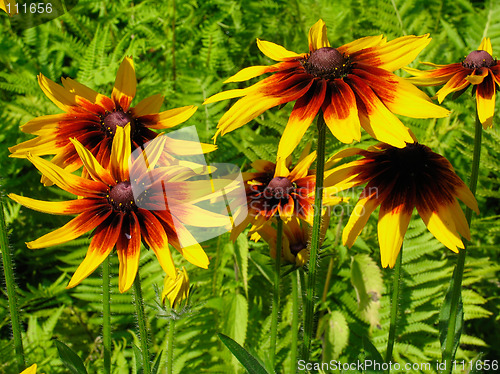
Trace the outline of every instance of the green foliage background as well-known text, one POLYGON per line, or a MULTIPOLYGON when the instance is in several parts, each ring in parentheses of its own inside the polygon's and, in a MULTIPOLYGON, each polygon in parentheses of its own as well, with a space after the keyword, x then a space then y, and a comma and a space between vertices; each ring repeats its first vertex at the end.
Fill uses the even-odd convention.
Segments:
MULTIPOLYGON (((14 34, 6 14, 0 14, 0 139, 1 185, 4 194, 12 192, 40 199, 68 199, 68 195, 55 188, 42 188, 37 170, 26 160, 8 158, 7 147, 31 138, 19 131, 19 126, 37 116, 61 112, 42 93, 35 76, 40 73, 59 83, 61 77, 71 77, 101 93, 110 95, 119 64, 125 56, 133 56, 138 82, 136 102, 158 92, 165 96, 164 110, 185 105, 201 106, 186 125, 195 125, 202 141, 210 141, 219 118, 230 105, 229 101, 201 107, 203 100, 224 88, 247 87, 247 82, 223 86, 222 81, 246 66, 272 63, 256 48, 256 38, 272 41, 298 53, 307 52, 307 31, 320 17, 326 22, 331 46, 339 46, 362 36, 384 34, 389 40, 403 35, 431 33, 433 40, 412 65, 416 68, 419 60, 445 64, 460 61, 470 51, 476 49, 484 35, 491 38, 494 54, 500 52, 500 3, 493 1, 440 0, 305 0, 301 1, 241 0, 176 1, 80 0, 71 12, 39 26, 14 34)), ((265 243, 251 243, 242 235, 234 245, 226 235, 203 244, 212 262, 208 271, 192 267, 178 255, 175 262, 187 266, 194 289, 188 307, 180 314, 159 308, 155 285, 161 290, 163 275, 155 256, 143 248, 140 270, 150 324, 152 352, 163 351, 169 319, 176 319, 175 372, 243 372, 215 335, 219 331, 233 338, 265 362, 269 340, 272 266, 265 243)), ((63 341, 83 358, 90 374, 102 372, 102 314, 100 269, 75 289, 65 290, 68 280, 86 253, 88 237, 61 246, 31 251, 24 244, 68 222, 68 217, 50 216, 25 209, 6 200, 6 212, 16 271, 28 363, 38 363, 40 373, 66 373, 52 339, 63 341)), ((389 323, 391 269, 380 269, 375 215, 350 251, 335 242, 335 230, 341 214, 334 214, 321 256, 318 295, 323 293, 325 274, 330 259, 335 268, 325 301, 321 303, 318 338, 314 343, 313 360, 352 362, 362 357, 375 357, 369 342, 384 355, 389 323)), ((475 358, 500 360, 499 328, 500 290, 498 275, 500 196, 499 183, 500 127, 498 104, 493 128, 484 132, 478 196, 481 215, 473 218, 472 239, 467 258, 463 297, 466 322, 457 358, 469 361, 475 358)), ((394 354, 397 362, 435 362, 440 359, 438 332, 439 313, 457 256, 441 245, 415 216, 407 233, 403 253, 403 292, 394 354)), ((449 118, 434 120, 403 119, 422 142, 450 160, 460 177, 467 182, 471 164, 474 118, 474 104, 470 91, 454 102, 446 100, 443 105, 453 111, 449 118)), ((211 162, 234 162, 244 169, 255 159, 274 159, 279 138, 292 107, 288 105, 280 110, 272 109, 245 126, 217 140, 218 150, 207 157, 211 162)), ((118 263, 112 255, 112 320, 114 373, 130 373, 137 367, 132 347, 137 340, 131 293, 119 294, 117 286, 118 263)), ((290 274, 283 279, 282 306, 277 359, 279 372, 293 373, 289 350, 291 313, 290 274)), ((0 298, 0 373, 12 373, 12 350, 6 294, 0 298)), ((328 136, 328 155, 346 146, 328 136)), ((313 125, 306 135, 302 146, 316 138, 313 125)), ((364 135, 362 148, 374 142, 364 135)), ((436 89, 426 90, 432 97, 436 89)))

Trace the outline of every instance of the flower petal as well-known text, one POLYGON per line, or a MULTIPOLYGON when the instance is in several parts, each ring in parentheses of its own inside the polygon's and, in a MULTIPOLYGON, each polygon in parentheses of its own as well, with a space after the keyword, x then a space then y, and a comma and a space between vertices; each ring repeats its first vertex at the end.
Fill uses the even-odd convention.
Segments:
POLYGON ((392 72, 405 66, 412 62, 417 56, 430 42, 429 33, 421 36, 417 36, 411 35, 398 38, 381 45, 368 48, 352 53, 350 57, 353 63, 360 63, 384 69, 392 72))
POLYGON ((58 141, 54 133, 50 134, 40 136, 26 141, 9 148, 9 151, 13 153, 9 157, 20 158, 25 158, 30 153, 34 155, 40 156, 44 155, 53 154, 62 147, 58 146, 58 141))
POLYGON ((307 54, 298 54, 294 52, 287 50, 283 47, 274 43, 258 39, 257 40, 257 45, 260 50, 268 57, 274 60, 279 61, 284 61, 292 59, 299 59, 304 58, 307 54))
POLYGON ((119 289, 121 293, 126 292, 132 285, 138 273, 140 254, 141 236, 141 232, 137 217, 134 212, 130 212, 128 218, 128 222, 124 221, 116 244, 118 257, 120 265, 119 268, 119 289))
POLYGON ((466 88, 470 83, 465 78, 469 73, 470 69, 459 70, 451 79, 450 78, 447 82, 436 94, 439 103, 441 103, 448 94, 452 92, 456 92, 466 88))
POLYGON ((67 119, 68 114, 57 114, 51 115, 37 117, 29 121, 25 125, 20 126, 21 131, 31 134, 36 135, 48 135, 52 133, 57 129, 59 125, 59 121, 67 119))
POLYGON ((123 110, 125 112, 129 110, 130 103, 135 96, 136 92, 136 87, 137 83, 133 61, 131 57, 125 57, 120 66, 118 70, 114 86, 111 96, 114 102, 118 104, 123 110))
POLYGON ((59 187, 66 191, 78 196, 87 197, 95 197, 101 193, 105 192, 107 190, 107 186, 102 184, 102 183, 76 176, 54 164, 37 156, 29 155, 27 157, 40 172, 51 181, 59 187))
POLYGON ((90 275, 104 260, 110 253, 115 245, 121 228, 122 220, 123 215, 117 214, 111 217, 98 227, 90 244, 85 258, 74 273, 67 287, 68 288, 73 288, 90 275))
POLYGON ((59 214, 63 215, 76 214, 90 208, 95 208, 99 203, 99 199, 81 199, 66 201, 59 201, 53 202, 38 200, 10 193, 8 197, 20 204, 30 209, 31 209, 50 214, 59 214))
POLYGON ((65 111, 69 111, 71 107, 76 105, 75 95, 68 90, 61 86, 57 84, 48 78, 47 78, 42 74, 38 74, 38 82, 42 90, 49 99, 56 105, 61 109, 65 111))
POLYGON ((176 249, 180 252, 185 259, 194 265, 202 268, 207 269, 209 264, 209 260, 201 245, 197 243, 195 238, 191 234, 184 226, 176 217, 172 217, 175 227, 175 231, 177 236, 178 242, 174 241, 172 243, 176 249))
POLYGON ((363 37, 354 41, 337 48, 338 52, 349 55, 355 52, 357 52, 366 48, 374 47, 386 44, 386 39, 381 34, 377 36, 371 36, 363 37))
POLYGON ((327 29, 325 23, 322 19, 320 19, 310 28, 308 36, 309 46, 309 50, 312 52, 324 47, 331 47, 327 37, 327 29))
POLYGON ((487 52, 491 55, 493 55, 492 47, 490 38, 488 38, 484 37, 479 47, 478 46, 478 50, 483 50, 487 52))
POLYGON ((348 222, 343 231, 342 239, 344 245, 350 248, 352 246, 366 224, 371 214, 381 202, 374 197, 368 197, 366 198, 360 199, 354 208, 351 214, 348 222))
POLYGON ((350 73, 349 78, 349 84, 356 96, 361 125, 370 135, 378 140, 399 148, 405 147, 407 143, 414 143, 413 139, 407 127, 404 126, 398 118, 387 109, 369 86, 360 78, 350 73))
POLYGON ((80 96, 93 103, 95 103, 97 98, 99 95, 97 92, 74 80, 70 78, 61 78, 62 84, 70 93, 80 96))
POLYGON ((184 122, 192 116, 196 112, 197 108, 196 106, 186 106, 184 107, 176 108, 162 112, 158 114, 157 123, 154 125, 149 125, 146 127, 153 129, 162 129, 171 128, 179 124, 184 122))
POLYGON ((125 127, 117 126, 113 140, 110 158, 110 171, 112 176, 119 181, 127 181, 129 178, 129 161, 131 153, 131 139, 130 137, 131 127, 128 123, 125 127))
POLYGON ((253 66, 245 68, 240 71, 231 77, 224 81, 224 83, 239 82, 248 80, 256 77, 266 73, 278 71, 283 64, 276 64, 271 66, 253 66))
POLYGON ((145 115, 156 114, 160 111, 163 101, 163 97, 160 93, 146 98, 142 100, 133 108, 131 110, 133 117, 137 118, 145 115))
POLYGON ((310 168, 313 162, 315 161, 316 157, 316 151, 314 151, 304 158, 293 168, 288 177, 291 181, 295 181, 295 180, 303 178, 307 176, 310 168))
POLYGON ((361 137, 360 124, 355 96, 350 87, 341 79, 336 79, 334 84, 329 85, 325 101, 322 107, 323 114, 326 124, 334 136, 341 142, 348 144, 354 141, 360 141, 361 137))
POLYGON ((99 211, 97 207, 92 210, 85 211, 60 228, 45 235, 34 241, 26 243, 29 249, 34 249, 43 248, 67 242, 76 238, 92 230, 103 222, 112 212, 100 209, 99 211))
POLYGON ((112 185, 116 182, 111 175, 108 170, 104 169, 88 149, 85 148, 81 143, 74 139, 70 139, 76 150, 86 170, 92 178, 93 180, 98 181, 104 184, 108 185, 112 185))
POLYGON ((168 245, 168 237, 162 225, 152 212, 140 208, 139 213, 139 221, 142 226, 142 232, 144 240, 149 247, 153 250, 163 270, 171 277, 175 277, 176 271, 172 255, 168 245))
POLYGON ((495 107, 495 84, 492 75, 488 73, 488 75, 481 84, 477 85, 476 95, 477 109, 478 116, 481 123, 484 129, 486 129, 493 126, 493 119, 495 107))
POLYGON ((352 73, 361 78, 369 85, 378 97, 391 112, 402 115, 415 118, 438 118, 448 116, 450 112, 446 109, 432 103, 429 97, 412 84, 405 80, 393 74, 382 69, 364 66, 357 69, 353 69, 352 73))
POLYGON ((440 206, 436 212, 429 209, 422 209, 418 210, 419 213, 430 232, 444 245, 451 250, 458 253, 458 248, 464 248, 463 243, 457 231, 455 223, 455 218, 453 214, 453 210, 448 206, 440 206))
POLYGON ((317 114, 323 103, 325 98, 326 88, 326 82, 323 80, 319 80, 311 87, 307 94, 299 98, 296 102, 285 129, 283 133, 278 147, 277 158, 281 158, 286 159, 293 151, 297 146, 317 114))
POLYGON ((393 269, 400 250, 407 228, 411 218, 411 213, 405 211, 403 204, 391 210, 385 207, 383 202, 379 213, 378 228, 378 238, 379 242, 382 267, 386 268, 388 266, 393 269))

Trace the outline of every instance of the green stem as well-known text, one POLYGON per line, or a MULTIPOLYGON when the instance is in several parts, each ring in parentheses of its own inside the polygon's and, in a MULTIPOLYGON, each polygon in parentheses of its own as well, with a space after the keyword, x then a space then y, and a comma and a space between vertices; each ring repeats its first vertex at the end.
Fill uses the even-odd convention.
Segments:
POLYGON ((14 277, 13 264, 10 250, 8 242, 5 220, 3 206, 3 197, 0 195, 0 242, 5 280, 6 285, 10 311, 13 337, 15 352, 15 358, 17 365, 17 371, 20 372, 25 369, 25 363, 24 354, 19 317, 19 312, 17 304, 15 279, 14 277))
POLYGON ((314 308, 318 252, 320 244, 322 205, 324 167, 325 157, 326 133, 326 128, 322 113, 319 113, 317 122, 318 134, 316 174, 314 213, 310 252, 309 267, 304 315, 304 342, 302 352, 302 359, 308 362, 310 353, 313 333, 314 321, 314 308))
MULTIPOLYGON (((446 337, 446 344, 443 353, 443 359, 446 364, 446 372, 452 373, 452 364, 456 351, 454 348, 456 326, 457 326, 458 311, 457 307, 461 298, 461 290, 466 254, 467 246, 468 242, 464 240, 464 249, 459 250, 457 262, 452 278, 450 286, 451 292, 451 306, 446 337)), ((469 183, 469 188, 475 197, 476 192, 479 170, 481 148, 482 132, 482 126, 480 122, 476 110, 475 132, 473 156, 471 175, 469 183)), ((465 215, 467 222, 470 228, 472 214, 472 210, 467 206, 465 215)))
POLYGON ((140 276, 138 272, 134 282, 134 301, 139 328, 139 337, 141 345, 141 350, 143 362, 143 374, 150 374, 151 370, 149 358, 148 336, 147 329, 147 322, 145 314, 141 287, 140 276))
POLYGON ((292 336, 291 349, 291 364, 292 372, 295 373, 297 366, 297 351, 298 345, 299 313, 298 281, 299 281, 297 274, 299 270, 297 269, 291 273, 292 299, 292 311, 291 332, 292 336))
POLYGON ((173 353, 174 349, 173 344, 174 340, 175 322, 174 318, 171 318, 170 321, 169 325, 169 329, 167 337, 167 344, 166 348, 167 354, 167 369, 166 373, 168 374, 172 374, 173 362, 173 353))
POLYGON ((103 340, 104 352, 103 356, 104 360, 104 369, 106 374, 111 374, 111 329, 110 314, 111 316, 110 307, 110 288, 109 281, 110 277, 109 256, 103 261, 102 275, 103 287, 103 340))
POLYGON ((402 246, 396 261, 396 263, 393 275, 392 297, 391 300, 390 322, 388 342, 386 353, 386 362, 389 363, 392 358, 395 337, 397 321, 398 308, 399 304, 400 288, 400 279, 402 259, 403 248, 402 246))
POLYGON ((273 372, 275 367, 275 361, 276 343, 277 337, 278 315, 280 299, 280 270, 281 264, 282 242, 283 223, 280 217, 277 217, 277 236, 276 240, 275 261, 274 283, 273 302, 271 321, 270 353, 270 361, 273 372))

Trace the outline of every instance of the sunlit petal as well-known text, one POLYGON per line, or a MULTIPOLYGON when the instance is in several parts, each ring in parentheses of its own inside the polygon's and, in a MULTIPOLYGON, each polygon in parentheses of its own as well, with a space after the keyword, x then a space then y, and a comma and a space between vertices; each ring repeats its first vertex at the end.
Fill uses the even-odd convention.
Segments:
POLYGON ((125 57, 120 66, 118 70, 114 86, 111 97, 124 111, 128 111, 130 104, 136 93, 136 86, 137 84, 134 66, 133 62, 131 57, 125 57))

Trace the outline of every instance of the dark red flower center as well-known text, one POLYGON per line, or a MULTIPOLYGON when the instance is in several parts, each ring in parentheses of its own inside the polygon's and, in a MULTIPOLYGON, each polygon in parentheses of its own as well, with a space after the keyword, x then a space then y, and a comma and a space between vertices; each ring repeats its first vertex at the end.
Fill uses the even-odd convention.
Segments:
POLYGON ((306 72, 316 77, 319 77, 325 79, 331 79, 340 78, 346 75, 350 69, 349 59, 336 49, 331 47, 323 47, 311 53, 309 57, 303 63, 306 72))
POLYGON ((307 244, 305 243, 294 243, 290 245, 290 251, 294 256, 298 255, 298 253, 307 247, 307 244))
POLYGON ((274 177, 269 183, 264 192, 264 196, 266 197, 278 199, 288 199, 289 194, 294 191, 294 187, 292 183, 288 178, 284 177, 274 177))
POLYGON ((124 182, 120 182, 111 188, 108 195, 108 200, 115 210, 126 211, 130 211, 135 205, 133 191, 131 184, 128 180, 124 182))
POLYGON ((483 50, 477 50, 471 52, 462 63, 463 66, 470 69, 475 69, 483 67, 490 67, 496 64, 496 62, 489 53, 483 50))
POLYGON ((134 119, 129 112, 124 112, 120 109, 115 111, 106 113, 105 115, 101 116, 101 125, 104 131, 110 136, 114 136, 117 127, 123 127, 130 123, 133 131, 134 125, 134 119))

